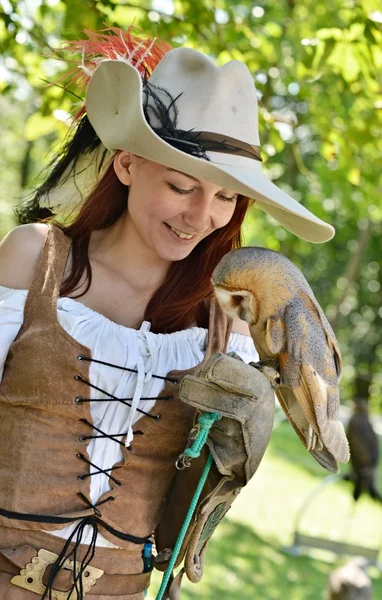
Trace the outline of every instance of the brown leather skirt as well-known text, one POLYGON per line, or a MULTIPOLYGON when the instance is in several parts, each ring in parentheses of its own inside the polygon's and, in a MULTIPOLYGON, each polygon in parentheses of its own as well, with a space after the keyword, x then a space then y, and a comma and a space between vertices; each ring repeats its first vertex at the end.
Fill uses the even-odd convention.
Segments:
MULTIPOLYGON (((23 570, 24 577, 32 581, 42 577, 42 583, 46 584, 49 577, 49 571, 50 567, 44 568, 44 573, 38 574, 39 565, 36 557, 39 551, 43 549, 58 555, 62 551, 64 540, 43 532, 0 527, 0 600, 39 600, 41 593, 28 590, 11 583, 11 579, 16 576, 23 570)), ((150 581, 150 573, 142 573, 142 554, 141 548, 132 550, 108 548, 97 546, 92 560, 89 566, 104 572, 95 582, 90 589, 84 596, 86 600, 144 600, 144 590, 148 588, 150 581)), ((72 571, 62 568, 55 579, 54 588, 65 593, 70 587, 72 579, 72 571)), ((88 549, 87 545, 79 545, 76 559, 80 562, 88 549)), ((75 593, 70 597, 75 599, 75 593)))

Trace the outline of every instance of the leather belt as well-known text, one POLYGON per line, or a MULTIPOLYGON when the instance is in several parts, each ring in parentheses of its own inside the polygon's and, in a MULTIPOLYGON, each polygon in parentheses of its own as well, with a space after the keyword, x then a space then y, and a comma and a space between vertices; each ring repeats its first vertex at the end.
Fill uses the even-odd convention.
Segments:
MULTIPOLYGON (((0 571, 13 575, 11 583, 40 595, 44 592, 48 583, 52 566, 58 557, 58 555, 43 549, 37 552, 32 546, 24 545, 17 548, 1 549, 0 554, 0 571)), ((102 570, 89 565, 82 576, 84 596, 91 590, 91 595, 108 595, 113 596, 134 594, 142 592, 148 588, 150 583, 151 572, 135 574, 121 574, 115 575, 105 574, 102 570)), ((59 600, 66 600, 73 584, 73 561, 67 560, 54 579, 54 599, 59 600)), ((75 589, 70 596, 71 600, 77 600, 75 589)), ((79 563, 77 563, 77 573, 79 569, 79 563)))

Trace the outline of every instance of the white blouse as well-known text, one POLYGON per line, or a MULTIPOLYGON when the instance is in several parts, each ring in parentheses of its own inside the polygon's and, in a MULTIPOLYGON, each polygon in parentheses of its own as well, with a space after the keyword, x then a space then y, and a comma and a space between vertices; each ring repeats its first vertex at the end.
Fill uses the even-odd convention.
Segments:
MULTIPOLYGON (((90 402, 93 424, 107 434, 128 431, 126 446, 132 439, 132 427, 141 417, 137 407, 149 413, 156 401, 140 401, 140 397, 157 397, 164 386, 164 381, 151 375, 165 376, 170 370, 184 370, 194 367, 202 361, 206 349, 207 329, 196 327, 168 334, 155 334, 150 332, 150 323, 144 321, 139 330, 120 325, 76 300, 64 297, 58 299, 57 307, 59 323, 76 341, 90 349, 93 358, 136 370, 138 373, 121 370, 91 362, 89 372, 91 384, 118 398, 133 398, 131 407, 119 402, 90 402)), ((17 290, 0 286, 0 382, 9 349, 16 337, 23 322, 24 307, 28 290, 17 290)), ((123 459, 121 446, 108 438, 91 439, 88 448, 89 460, 102 469, 107 469, 123 459)), ((233 332, 228 343, 228 352, 236 351, 246 363, 259 359, 250 337, 233 332)), ((108 474, 101 474, 90 478, 90 497, 93 504, 106 492, 110 490, 108 474)), ((66 538, 71 532, 75 525, 71 525, 51 534, 66 538)), ((105 398, 105 394, 89 387, 89 399, 105 398)), ((116 547, 99 534, 97 540, 97 545, 116 547)), ((81 543, 89 543, 91 531, 89 527, 81 543)))

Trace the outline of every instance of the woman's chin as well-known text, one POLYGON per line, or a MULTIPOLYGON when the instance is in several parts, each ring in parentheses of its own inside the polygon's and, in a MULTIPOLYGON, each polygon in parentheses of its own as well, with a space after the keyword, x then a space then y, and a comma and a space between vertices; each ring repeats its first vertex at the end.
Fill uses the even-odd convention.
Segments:
POLYGON ((161 249, 161 251, 157 253, 162 259, 167 261, 172 262, 180 261, 188 257, 194 248, 194 246, 192 247, 180 249, 178 248, 171 248, 169 247, 165 249, 161 249))

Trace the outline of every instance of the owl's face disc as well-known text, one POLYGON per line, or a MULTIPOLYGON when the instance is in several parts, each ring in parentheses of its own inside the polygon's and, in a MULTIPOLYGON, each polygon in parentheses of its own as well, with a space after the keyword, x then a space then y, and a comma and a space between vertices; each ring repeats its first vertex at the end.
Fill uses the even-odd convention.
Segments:
POLYGON ((229 290, 223 287, 215 286, 214 290, 217 299, 222 309, 232 318, 238 317, 242 320, 246 321, 249 324, 253 324, 256 319, 256 312, 254 308, 255 303, 253 294, 246 290, 229 290))

